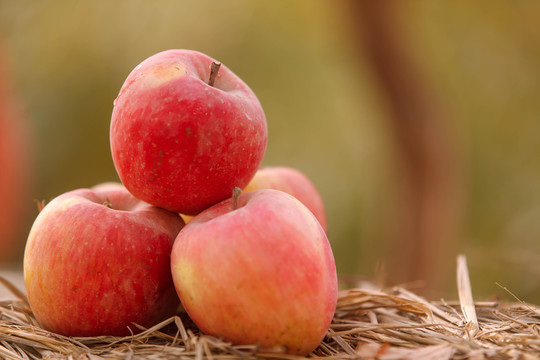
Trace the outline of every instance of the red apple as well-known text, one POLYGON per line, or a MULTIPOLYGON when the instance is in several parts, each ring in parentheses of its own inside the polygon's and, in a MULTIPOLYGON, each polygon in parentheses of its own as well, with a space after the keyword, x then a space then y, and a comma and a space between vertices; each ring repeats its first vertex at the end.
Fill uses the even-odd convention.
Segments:
POLYGON ((315 216, 325 231, 327 231, 327 219, 323 201, 319 193, 314 185, 307 176, 298 170, 288 167, 277 166, 275 167, 264 167, 258 170, 253 178, 244 190, 244 192, 265 189, 273 189, 283 191, 293 196, 302 202, 315 216))
POLYGON ((276 190, 261 190, 242 194, 237 201, 237 208, 233 207, 234 200, 229 199, 204 211, 192 219, 179 234, 174 244, 171 259, 172 276, 182 303, 191 318, 203 332, 237 344, 258 344, 266 351, 282 350, 292 354, 308 354, 320 344, 328 329, 335 310, 337 298, 337 281, 335 264, 331 248, 325 233, 313 214, 299 201, 290 195, 276 190))
POLYGON ((223 66, 211 74, 211 65, 215 60, 199 52, 188 50, 168 50, 154 55, 143 61, 129 74, 114 103, 110 131, 110 138, 113 161, 122 182, 132 194, 146 202, 179 213, 194 215, 212 205, 229 197, 234 187, 244 188, 256 172, 264 155, 267 142, 267 127, 264 112, 256 96, 248 86, 228 68, 223 66))
POLYGON ((82 189, 71 191, 59 196, 46 205, 36 219, 29 234, 24 257, 24 279, 30 305, 36 318, 45 329, 68 336, 128 335, 137 331, 134 323, 148 328, 174 314, 180 304, 170 274, 170 257, 173 241, 184 224, 178 215, 142 202, 134 197, 121 185, 107 184, 93 189, 82 189))
MULTIPOLYGON (((293 196, 302 202, 315 216, 325 231, 327 233, 327 219, 324 204, 321 196, 314 185, 308 177, 298 170, 293 168, 281 166, 273 166, 268 167, 263 167, 258 170, 255 175, 242 192, 246 192, 267 189, 273 189, 285 192, 293 196)), ((194 217, 181 214, 184 221, 187 223, 194 217)))

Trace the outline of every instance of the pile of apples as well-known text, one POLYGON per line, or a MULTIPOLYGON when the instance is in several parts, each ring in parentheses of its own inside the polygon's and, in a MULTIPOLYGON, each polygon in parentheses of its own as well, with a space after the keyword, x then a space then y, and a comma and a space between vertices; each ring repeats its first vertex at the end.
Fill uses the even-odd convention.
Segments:
POLYGON ((73 190, 56 197, 41 210, 30 231, 24 255, 24 280, 29 302, 35 316, 43 328, 68 336, 128 335, 152 326, 177 313, 180 303, 202 332, 236 344, 258 344, 263 351, 282 351, 292 354, 308 354, 318 346, 327 332, 336 307, 337 283, 335 262, 326 234, 326 217, 320 196, 308 178, 295 169, 280 167, 259 168, 266 150, 267 124, 261 104, 250 88, 229 69, 202 53, 190 50, 168 50, 153 55, 137 66, 126 79, 115 102, 109 131, 113 161, 122 183, 102 183, 90 189, 73 190))

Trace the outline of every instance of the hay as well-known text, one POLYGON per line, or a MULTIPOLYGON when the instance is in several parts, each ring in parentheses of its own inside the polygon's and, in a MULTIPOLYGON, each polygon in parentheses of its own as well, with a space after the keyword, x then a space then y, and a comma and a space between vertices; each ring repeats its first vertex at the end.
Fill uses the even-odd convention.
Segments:
MULTIPOLYGON (((332 325, 320 346, 307 357, 330 359, 374 359, 381 360, 404 359, 537 359, 540 353, 540 308, 520 301, 513 303, 473 302, 465 259, 461 256, 458 260, 458 280, 459 302, 429 301, 402 287, 381 290, 367 282, 339 293, 338 305, 332 325)), ((104 336, 99 337, 71 338, 54 334, 40 328, 32 314, 24 294, 5 279, 0 278, 0 283, 14 294, 14 299, 0 302, 0 359, 16 359, 170 359, 300 359, 300 357, 274 353, 259 353, 257 346, 234 346, 213 337, 202 334, 186 315, 182 313, 136 335, 121 338, 104 336)))

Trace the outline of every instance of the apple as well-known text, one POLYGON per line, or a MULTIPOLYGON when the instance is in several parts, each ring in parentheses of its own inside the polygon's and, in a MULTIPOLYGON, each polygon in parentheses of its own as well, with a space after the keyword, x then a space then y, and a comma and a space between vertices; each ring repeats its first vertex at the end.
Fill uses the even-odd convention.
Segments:
POLYGON ((195 216, 180 232, 174 243, 171 258, 172 277, 182 304, 190 317, 203 332, 236 344, 259 344, 263 351, 284 351, 291 354, 307 355, 318 346, 327 332, 336 307, 337 295, 337 280, 335 263, 327 236, 315 217, 301 202, 290 195, 277 190, 268 189, 245 193, 217 204, 195 216))
POLYGON ((253 91, 237 76, 230 70, 206 55, 193 50, 167 50, 151 56, 138 65, 127 77, 114 104, 110 129, 111 152, 115 167, 122 182, 133 195, 146 202, 178 213, 193 215, 229 197, 234 187, 244 188, 256 172, 264 156, 267 142, 267 127, 265 115, 260 103, 253 91))
MULTIPOLYGON (((243 191, 244 192, 266 189, 273 189, 285 192, 293 196, 302 202, 315 216, 325 231, 327 233, 327 219, 324 204, 321 196, 314 185, 308 177, 298 170, 293 168, 282 166, 266 166, 259 169, 243 191)), ((181 214, 184 221, 187 223, 194 217, 181 214)))
POLYGON ((293 196, 302 202, 315 216, 325 231, 327 231, 327 219, 323 201, 321 196, 314 185, 308 177, 298 170, 293 168, 281 166, 271 166, 267 167, 263 167, 257 171, 254 177, 246 187, 243 192, 265 189, 273 189, 283 191, 293 196))
POLYGON ((173 242, 184 223, 177 214, 147 204, 135 198, 120 184, 107 183, 91 189, 78 189, 60 195, 47 204, 37 217, 29 233, 24 256, 24 282, 31 308, 36 318, 43 328, 66 336, 92 336, 107 335, 122 336, 138 332, 134 324, 149 327, 175 314, 180 303, 173 284, 170 269, 170 258, 173 242))

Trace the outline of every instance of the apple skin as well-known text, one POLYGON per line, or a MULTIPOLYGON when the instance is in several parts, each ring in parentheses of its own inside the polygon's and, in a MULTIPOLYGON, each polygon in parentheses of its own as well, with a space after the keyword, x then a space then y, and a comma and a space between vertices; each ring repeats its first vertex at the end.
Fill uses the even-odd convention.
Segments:
POLYGON ((43 328, 66 336, 94 336, 105 335, 122 336, 138 332, 133 322, 148 328, 175 314, 180 303, 173 284, 170 269, 170 257, 173 241, 184 224, 178 215, 145 203, 135 198, 120 184, 107 183, 92 189, 78 189, 60 195, 47 204, 37 217, 30 231, 24 255, 24 280, 30 306, 36 318, 43 328))
POLYGON ((308 177, 297 169, 281 166, 269 166, 260 168, 244 190, 244 192, 265 189, 273 189, 285 192, 300 200, 315 216, 325 231, 327 233, 327 217, 323 201, 321 196, 314 185, 308 177))
POLYGON ((337 299, 337 278, 335 264, 331 248, 325 233, 313 214, 299 201, 290 195, 280 191, 269 189, 240 194, 237 210, 233 210, 231 198, 204 211, 192 219, 179 234, 174 244, 171 259, 172 276, 178 293, 184 307, 191 318, 203 332, 237 344, 259 344, 262 351, 282 351, 292 354, 306 355, 318 346, 326 334, 335 310, 337 299))
POLYGON ((208 85, 211 64, 214 60, 206 55, 192 50, 168 50, 156 54, 145 60, 132 71, 126 79, 114 104, 110 129, 110 141, 113 160, 120 179, 130 192, 143 201, 178 213, 193 215, 229 197, 234 187, 244 188, 256 172, 263 158, 267 143, 267 127, 265 115, 259 100, 250 88, 228 68, 222 65, 213 86, 208 85))
MULTIPOLYGON (((327 218, 323 201, 321 196, 316 187, 307 176, 298 170, 293 168, 282 166, 266 166, 259 169, 255 175, 243 191, 244 193, 264 189, 273 189, 282 191, 291 195, 299 200, 314 214, 326 233, 328 231, 327 218)), ((186 224, 194 217, 181 214, 182 217, 186 224)))

